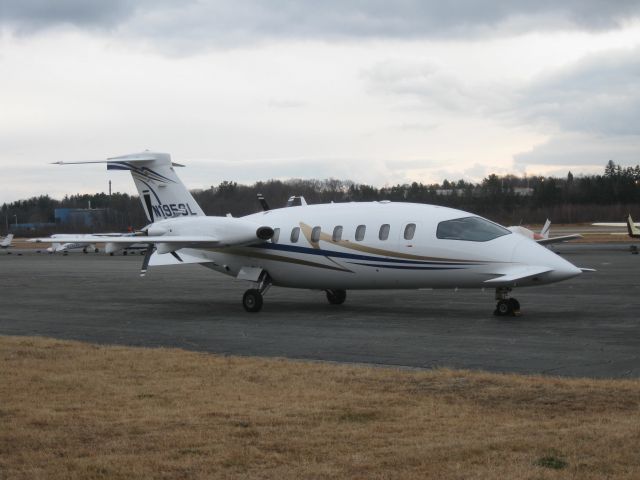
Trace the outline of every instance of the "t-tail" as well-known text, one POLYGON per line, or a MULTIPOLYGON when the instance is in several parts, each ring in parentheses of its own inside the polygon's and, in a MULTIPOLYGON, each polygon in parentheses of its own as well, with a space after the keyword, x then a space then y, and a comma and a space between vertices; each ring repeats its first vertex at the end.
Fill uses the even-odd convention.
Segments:
POLYGON ((540 232, 540 237, 543 239, 547 239, 549 238, 551 223, 550 219, 546 219, 546 221, 543 227, 540 232))
POLYGON ((153 222, 165 218, 170 218, 184 216, 204 216, 204 213, 191 194, 175 173, 174 168, 184 166, 171 162, 171 156, 165 153, 141 152, 141 153, 109 158, 107 164, 107 170, 126 170, 130 171, 140 196, 142 204, 149 221, 153 222))
POLYGON ((0 244, 0 248, 7 248, 11 247, 12 241, 14 237, 14 234, 9 234, 3 239, 1 239, 0 244))
POLYGON ((633 238, 640 238, 640 228, 637 227, 633 220, 631 216, 631 214, 629 214, 627 220, 627 227, 629 236, 633 238))
POLYGON ((145 151, 145 152, 110 158, 104 161, 64 162, 53 162, 57 164, 107 163, 107 170, 126 170, 130 171, 139 194, 146 215, 150 223, 167 218, 186 216, 204 216, 205 214, 175 172, 173 167, 183 167, 183 165, 172 163, 170 154, 145 151))

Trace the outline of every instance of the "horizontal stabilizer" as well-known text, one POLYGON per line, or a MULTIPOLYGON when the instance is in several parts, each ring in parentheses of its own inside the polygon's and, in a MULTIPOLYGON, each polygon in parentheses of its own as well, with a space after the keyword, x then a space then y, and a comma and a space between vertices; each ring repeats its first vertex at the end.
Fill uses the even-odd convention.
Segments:
POLYGON ((534 277, 538 275, 552 271, 552 268, 541 266, 524 266, 522 267, 515 267, 507 271, 503 274, 494 278, 485 281, 484 283, 489 285, 493 284, 512 283, 534 277))

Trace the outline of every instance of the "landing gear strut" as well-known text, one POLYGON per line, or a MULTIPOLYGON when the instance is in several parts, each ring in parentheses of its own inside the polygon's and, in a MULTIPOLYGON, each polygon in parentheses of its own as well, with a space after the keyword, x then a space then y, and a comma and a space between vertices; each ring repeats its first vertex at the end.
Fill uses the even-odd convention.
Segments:
POLYGON ((346 299, 346 290, 326 289, 326 295, 328 300, 330 304, 337 305, 343 304, 346 299))
POLYGON ((496 289, 495 298, 497 301, 496 308, 493 315, 500 316, 515 316, 520 315, 520 303, 514 298, 509 298, 509 293, 512 289, 508 287, 501 287, 496 289))
POLYGON ((272 283, 271 278, 265 270, 260 275, 257 284, 257 288, 248 290, 244 293, 242 302, 244 308, 247 312, 254 313, 258 312, 261 310, 263 303, 263 295, 266 294, 272 283))

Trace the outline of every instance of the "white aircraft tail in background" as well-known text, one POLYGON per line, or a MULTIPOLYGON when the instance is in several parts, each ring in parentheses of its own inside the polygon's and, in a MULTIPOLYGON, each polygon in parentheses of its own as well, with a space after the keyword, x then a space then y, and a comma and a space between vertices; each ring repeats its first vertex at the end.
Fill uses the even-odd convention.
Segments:
POLYGON ((593 226, 608 227, 626 227, 628 236, 632 238, 640 238, 640 228, 637 223, 635 223, 630 213, 625 222, 604 222, 592 223, 593 226))
POLYGON ((10 248, 12 245, 12 241, 14 237, 14 234, 8 234, 7 236, 0 241, 0 248, 7 249, 5 248, 10 248))
MULTIPOLYGON (((143 276, 150 265, 171 265, 196 263, 216 271, 254 284, 243 296, 242 304, 247 312, 257 312, 262 308, 263 298, 271 285, 325 291, 330 304, 342 304, 349 289, 491 288, 495 288, 497 304, 494 313, 499 316, 519 314, 520 302, 508 296, 512 288, 553 283, 579 275, 583 271, 549 250, 491 221, 464 211, 431 205, 383 201, 308 205, 302 199, 285 208, 272 209, 264 202, 263 211, 240 218, 206 216, 176 175, 169 154, 144 152, 91 163, 106 163, 108 169, 130 170, 140 194, 141 201, 151 223, 135 234, 108 237, 96 235, 66 241, 108 242, 115 247, 142 243, 148 247, 140 269, 143 276)), ((51 237, 33 240, 54 243, 51 237)))
POLYGON ((551 223, 549 219, 546 219, 545 223, 540 232, 537 233, 525 227, 519 226, 506 227, 513 232, 524 236, 533 240, 542 245, 546 245, 551 244, 564 242, 581 238, 583 238, 583 236, 579 234, 572 234, 554 237, 550 237, 550 231, 551 223))

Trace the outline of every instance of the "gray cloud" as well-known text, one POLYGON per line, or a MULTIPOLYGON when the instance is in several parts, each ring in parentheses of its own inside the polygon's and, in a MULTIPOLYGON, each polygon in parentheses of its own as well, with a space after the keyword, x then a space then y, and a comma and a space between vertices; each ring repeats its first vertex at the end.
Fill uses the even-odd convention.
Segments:
POLYGON ((110 28, 129 18, 136 12, 136 2, 129 0, 93 1, 73 0, 5 0, 0 5, 0 26, 6 26, 19 33, 24 34, 43 29, 63 25, 73 25, 81 27, 93 28, 95 27, 110 28))
POLYGON ((454 112, 479 113, 500 111, 508 108, 511 103, 509 88, 505 85, 468 83, 428 63, 420 64, 410 64, 394 61, 386 61, 375 65, 360 74, 371 92, 376 93, 389 94, 412 99, 420 106, 431 108, 435 107, 454 112))
POLYGON ((411 0, 384 1, 332 0, 323 1, 307 0, 240 0, 232 2, 217 0, 203 1, 151 0, 114 0, 107 2, 80 0, 4 0, 0 7, 0 23, 17 31, 29 31, 66 24, 84 27, 120 28, 120 33, 143 36, 165 41, 176 41, 194 46, 200 43, 219 45, 243 44, 268 39, 291 38, 314 39, 377 38, 452 38, 521 33, 528 31, 567 29, 603 30, 618 28, 631 18, 640 16, 640 3, 635 0, 618 0, 614 2, 602 0, 541 0, 534 2, 527 0, 480 2, 476 0, 427 1, 411 0))
POLYGON ((560 134, 527 152, 520 153, 514 156, 514 165, 519 168, 529 165, 555 165, 578 166, 604 166, 607 161, 611 159, 620 164, 627 165, 634 165, 638 163, 638 152, 640 152, 640 135, 630 136, 601 136, 582 134, 560 134))
POLYGON ((518 99, 513 107, 515 115, 519 116, 523 122, 555 127, 564 131, 579 132, 588 132, 611 135, 640 135, 640 50, 633 51, 613 52, 592 56, 572 66, 538 81, 519 92, 518 99))
POLYGON ((525 166, 529 164, 546 165, 603 165, 610 158, 621 164, 638 164, 640 148, 640 51, 636 50, 618 51, 595 55, 535 82, 520 91, 509 115, 514 121, 528 125, 536 125, 543 131, 551 132, 553 136, 546 143, 536 146, 530 151, 514 155, 515 166, 525 166))
POLYGON ((390 62, 382 63, 362 74, 372 91, 412 99, 421 108, 431 109, 435 107, 458 114, 462 112, 514 126, 524 126, 552 136, 549 142, 514 157, 516 167, 529 164, 600 165, 610 158, 631 162, 638 161, 640 130, 640 49, 610 51, 592 55, 566 67, 521 85, 466 83, 429 65, 409 65, 390 62))

